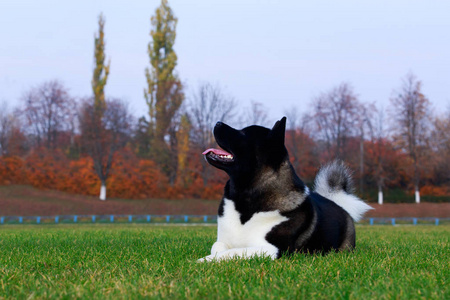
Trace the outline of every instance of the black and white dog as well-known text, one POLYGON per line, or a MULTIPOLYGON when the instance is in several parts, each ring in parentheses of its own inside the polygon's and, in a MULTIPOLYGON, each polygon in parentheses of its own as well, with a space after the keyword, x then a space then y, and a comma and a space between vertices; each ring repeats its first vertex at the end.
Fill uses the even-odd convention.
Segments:
POLYGON ((248 258, 254 256, 269 256, 274 259, 285 253, 302 252, 310 253, 349 250, 355 248, 355 234, 354 221, 358 221, 370 207, 351 193, 353 188, 350 172, 342 162, 336 161, 322 168, 317 175, 315 182, 315 190, 311 191, 297 176, 290 162, 287 150, 284 143, 286 120, 285 116, 270 129, 259 126, 250 126, 239 131, 219 121, 214 128, 214 136, 221 149, 209 149, 204 152, 207 161, 213 166, 223 170, 228 174, 230 179, 226 184, 223 198, 218 209, 218 235, 217 240, 212 247, 211 254, 198 261, 222 260, 237 257, 248 258))

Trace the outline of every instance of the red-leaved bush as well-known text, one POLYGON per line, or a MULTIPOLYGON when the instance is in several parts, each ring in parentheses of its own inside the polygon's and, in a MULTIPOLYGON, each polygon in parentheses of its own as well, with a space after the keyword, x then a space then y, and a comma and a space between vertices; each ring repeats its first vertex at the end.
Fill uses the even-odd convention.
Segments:
POLYGON ((14 156, 8 157, 0 157, 0 185, 18 184, 24 182, 24 162, 21 158, 14 156))
MULTIPOLYGON (((151 198, 182 199, 188 198, 219 199, 223 191, 224 177, 217 176, 213 178, 219 178, 219 182, 213 181, 205 187, 201 178, 197 171, 191 165, 186 174, 189 179, 178 180, 176 184, 170 185, 168 179, 160 170, 154 161, 146 159, 139 159, 132 150, 126 148, 116 153, 107 182, 107 196, 114 198, 126 198, 130 199, 151 198)), ((29 184, 40 189, 65 191, 73 194, 98 195, 100 190, 100 180, 95 172, 92 158, 84 156, 76 160, 70 160, 59 150, 50 151, 44 148, 37 148, 24 159, 15 156, 5 157, 0 157, 0 185, 17 184, 29 184)))
MULTIPOLYGON (((202 174, 202 163, 203 157, 199 155, 200 151, 191 150, 182 174, 172 186, 169 181, 153 160, 138 158, 133 150, 125 148, 115 154, 114 162, 107 180, 107 196, 113 198, 137 199, 150 198, 181 199, 193 198, 202 199, 219 199, 223 193, 224 184, 227 179, 226 173, 206 165, 208 175, 202 174)), ((0 185, 19 184, 29 184, 39 189, 58 190, 78 194, 97 196, 100 190, 100 181, 94 169, 93 160, 87 156, 83 156, 75 160, 71 160, 60 150, 49 150, 45 148, 36 148, 24 158, 13 156, 0 156, 0 185)), ((389 179, 387 186, 409 182, 407 164, 405 157, 391 149, 382 148, 386 153, 385 157, 386 162, 382 175, 389 179)), ((445 196, 450 195, 450 188, 445 186, 437 186, 430 184, 424 184, 420 191, 422 195, 445 196)), ((377 157, 376 153, 371 151, 375 147, 367 147, 367 157, 371 162, 372 157, 377 157)), ((368 163, 365 171, 369 174, 377 172, 376 167, 368 163)), ((299 172, 304 176, 313 176, 312 166, 310 170, 303 169, 299 172)))

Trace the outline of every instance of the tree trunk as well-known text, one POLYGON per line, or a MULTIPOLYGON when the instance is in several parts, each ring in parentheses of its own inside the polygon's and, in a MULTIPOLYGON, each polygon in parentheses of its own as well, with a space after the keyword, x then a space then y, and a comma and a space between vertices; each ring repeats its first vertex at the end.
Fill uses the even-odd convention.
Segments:
POLYGON ((103 201, 107 200, 106 199, 106 183, 103 181, 102 180, 100 192, 100 196, 99 199, 103 201))
POLYGON ((416 203, 420 203, 419 181, 419 176, 420 176, 419 172, 418 159, 417 157, 415 147, 416 147, 414 144, 413 156, 412 154, 414 165, 414 179, 415 197, 415 201, 416 203))
POLYGON ((382 205, 383 203, 383 192, 381 186, 379 186, 378 191, 378 204, 382 205))
POLYGON ((209 177, 206 159, 202 159, 201 161, 202 173, 201 173, 203 180, 203 185, 205 188, 208 184, 208 179, 209 177))
POLYGON ((360 173, 359 184, 360 194, 362 197, 363 192, 364 178, 364 139, 363 135, 361 135, 360 142, 360 173))

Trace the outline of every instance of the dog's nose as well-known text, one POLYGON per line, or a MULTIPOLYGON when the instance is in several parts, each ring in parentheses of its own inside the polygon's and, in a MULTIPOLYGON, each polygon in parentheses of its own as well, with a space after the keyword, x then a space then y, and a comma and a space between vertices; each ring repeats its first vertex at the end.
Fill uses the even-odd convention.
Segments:
POLYGON ((223 123, 219 121, 220 122, 217 122, 215 126, 216 128, 220 127, 224 125, 224 123, 223 123))

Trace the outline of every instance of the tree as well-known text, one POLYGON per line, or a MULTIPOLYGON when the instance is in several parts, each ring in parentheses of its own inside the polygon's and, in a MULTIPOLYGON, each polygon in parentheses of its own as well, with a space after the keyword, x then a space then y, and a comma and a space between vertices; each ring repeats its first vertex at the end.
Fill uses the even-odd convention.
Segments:
POLYGON ((139 157, 144 158, 148 158, 149 156, 150 151, 149 130, 149 124, 147 120, 144 116, 143 116, 138 119, 136 128, 133 139, 134 140, 133 144, 135 145, 135 150, 139 157))
POLYGON ((365 154, 365 150, 364 145, 366 137, 367 130, 370 134, 373 130, 372 117, 374 111, 376 110, 374 105, 360 103, 360 112, 358 116, 357 115, 359 134, 359 142, 360 146, 359 161, 359 191, 362 196, 364 189, 364 168, 365 164, 364 160, 365 154))
POLYGON ((0 155, 3 156, 7 155, 9 151, 9 143, 12 136, 13 131, 14 127, 14 119, 13 115, 9 111, 7 104, 7 102, 3 102, 1 103, 0 104, 0 155))
POLYGON ((399 144, 409 155, 412 161, 414 171, 413 182, 415 193, 415 199, 416 203, 420 203, 419 183, 420 181, 420 160, 423 148, 426 147, 426 139, 429 128, 430 110, 430 102, 422 92, 422 83, 418 81, 415 75, 409 72, 403 80, 403 84, 400 91, 395 93, 398 94, 391 98, 392 109, 390 113, 392 121, 393 129, 396 134, 395 139, 399 144))
POLYGON ((98 123, 100 121, 106 108, 105 96, 104 89, 107 82, 108 77, 110 69, 110 60, 106 66, 105 61, 106 57, 105 52, 104 29, 105 22, 104 18, 102 14, 100 14, 98 21, 99 28, 98 33, 94 37, 94 50, 95 66, 91 83, 94 96, 94 108, 96 116, 98 123))
POLYGON ((245 110, 242 116, 242 122, 244 127, 251 125, 258 125, 267 126, 269 122, 268 121, 267 109, 265 107, 262 103, 254 101, 251 101, 251 104, 249 108, 245 110))
POLYGON ((120 145, 118 141, 119 134, 122 128, 110 119, 122 112, 115 111, 116 110, 122 108, 119 101, 111 102, 112 106, 110 109, 106 103, 104 89, 108 78, 110 66, 110 62, 105 66, 105 52, 104 29, 105 22, 102 13, 98 20, 99 27, 98 32, 94 37, 94 60, 95 66, 93 72, 93 77, 91 83, 94 96, 86 101, 83 105, 80 115, 80 122, 83 144, 87 152, 92 158, 94 162, 94 168, 101 182, 100 194, 99 199, 106 200, 106 183, 112 163, 114 153, 120 145), (106 128, 108 124, 111 128, 106 128))
POLYGON ((28 150, 28 146, 27 139, 23 131, 23 126, 20 120, 20 110, 11 111, 8 106, 7 101, 0 103, 0 156, 14 156, 18 157, 25 154, 28 150))
POLYGON ((92 98, 84 101, 80 114, 80 128, 83 146, 93 161, 93 167, 101 183, 100 195, 99 200, 106 200, 106 182, 110 174, 111 169, 114 162, 115 153, 125 145, 131 134, 133 120, 126 103, 117 99, 113 99, 105 101, 105 108, 102 112, 103 116, 99 122, 95 103, 92 98))
POLYGON ((343 84, 328 91, 315 98, 313 102, 313 114, 320 137, 325 143, 329 158, 338 158, 345 159, 346 155, 345 150, 347 143, 349 137, 357 135, 358 124, 361 123, 359 118, 361 110, 361 105, 351 86, 344 82, 343 84))
MULTIPOLYGON (((224 93, 218 85, 214 86, 209 83, 203 82, 193 94, 189 106, 188 114, 189 114, 192 126, 192 142, 195 148, 200 152, 212 147, 215 145, 212 129, 215 123, 219 121, 230 123, 236 113, 236 101, 230 96, 225 95, 224 93)), ((204 186, 208 185, 208 179, 210 178, 211 172, 215 172, 208 165, 206 161, 202 158, 201 163, 201 174, 204 186)))
POLYGON ((310 134, 310 121, 312 118, 307 114, 300 115, 298 109, 294 106, 284 112, 287 119, 286 142, 286 146, 290 155, 291 162, 298 175, 304 180, 312 182, 317 171, 317 165, 319 165, 317 152, 316 149, 316 145, 310 134))
POLYGON ((148 52, 150 60, 150 68, 146 68, 145 73, 147 81, 147 87, 144 91, 144 95, 149 109, 149 122, 148 127, 150 142, 151 156, 158 163, 169 178, 174 178, 176 171, 171 167, 173 164, 172 160, 176 160, 177 156, 170 155, 171 152, 169 148, 171 144, 176 144, 169 140, 175 138, 175 134, 169 134, 170 127, 173 127, 174 118, 184 99, 183 87, 175 72, 175 68, 177 64, 177 56, 173 48, 175 41, 177 20, 168 4, 168 0, 162 0, 160 5, 156 10, 155 15, 151 19, 152 29, 150 34, 152 38, 148 46, 148 52))
POLYGON ((450 105, 446 112, 439 115, 434 119, 433 124, 431 135, 431 147, 434 152, 433 157, 433 167, 434 169, 433 184, 437 185, 448 186, 448 192, 450 192, 450 105))
POLYGON ((388 152, 386 151, 390 145, 388 145, 387 134, 384 124, 385 124, 385 115, 384 111, 381 107, 377 112, 378 113, 372 115, 371 118, 370 124, 372 124, 370 132, 371 144, 370 148, 372 156, 368 163, 373 164, 373 176, 376 182, 378 189, 378 203, 383 205, 383 188, 387 177, 386 172, 387 167, 386 165, 388 152))
POLYGON ((176 133, 178 158, 177 165, 177 177, 181 183, 183 187, 187 187, 188 183, 188 167, 187 169, 190 144, 190 136, 191 124, 188 116, 189 115, 185 114, 181 116, 180 123, 179 127, 176 133))
POLYGON ((25 117, 30 133, 34 136, 37 146, 44 146, 49 149, 54 149, 57 145, 58 138, 61 132, 70 130, 70 125, 75 116, 76 106, 74 101, 69 95, 68 90, 57 80, 45 82, 36 88, 31 89, 22 96, 22 102, 25 104, 22 112, 25 117))

